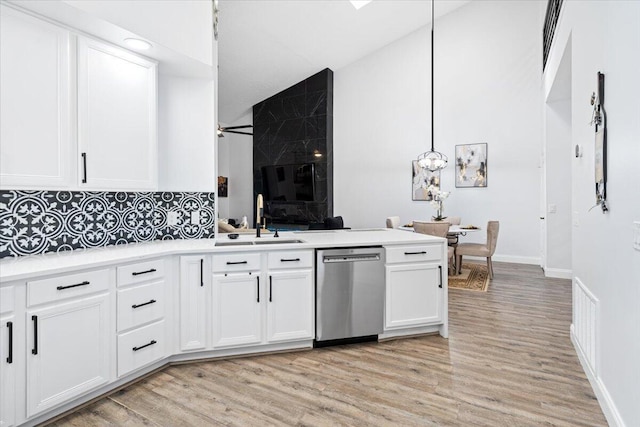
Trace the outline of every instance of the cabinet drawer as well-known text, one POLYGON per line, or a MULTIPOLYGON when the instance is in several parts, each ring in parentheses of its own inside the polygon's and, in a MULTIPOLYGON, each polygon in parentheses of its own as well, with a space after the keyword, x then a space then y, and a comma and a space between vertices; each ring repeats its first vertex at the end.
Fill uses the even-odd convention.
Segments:
POLYGON ((314 257, 313 255, 313 251, 309 250, 299 251, 284 251, 268 252, 268 269, 293 268, 308 268, 313 266, 314 257))
POLYGON ((164 321, 160 321, 124 334, 118 335, 118 376, 120 377, 124 375, 148 364, 163 358, 165 355, 165 334, 164 321))
POLYGON ((99 270, 61 276, 47 279, 31 281, 27 282, 28 307, 30 306, 89 294, 109 290, 109 269, 99 270))
POLYGON ((442 258, 442 245, 419 245, 390 247, 386 247, 386 264, 411 262, 432 261, 440 261, 442 258))
POLYGON ((158 281, 153 283, 147 284, 125 289, 118 290, 117 295, 117 324, 118 332, 156 320, 164 318, 164 281, 158 281))
POLYGON ((213 271, 226 273, 227 272, 241 271, 256 270, 260 269, 260 253, 235 253, 231 254, 213 254, 213 271))
POLYGON ((6 287, 0 288, 0 314, 8 313, 13 312, 15 308, 14 306, 15 302, 14 295, 14 286, 10 286, 6 287))
POLYGON ((119 287, 152 280, 160 278, 164 276, 164 259, 155 259, 157 260, 152 260, 129 265, 121 266, 117 267, 117 283, 119 287))

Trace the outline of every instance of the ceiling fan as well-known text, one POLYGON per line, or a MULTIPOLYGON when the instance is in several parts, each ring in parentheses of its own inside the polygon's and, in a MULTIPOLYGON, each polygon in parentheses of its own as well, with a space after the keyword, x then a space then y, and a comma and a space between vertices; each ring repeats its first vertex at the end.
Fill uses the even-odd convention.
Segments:
POLYGON ((253 128, 253 125, 246 125, 236 126, 222 127, 222 126, 218 124, 217 133, 218 137, 224 137, 224 133, 232 133, 246 135, 253 135, 253 133, 245 132, 238 131, 237 129, 240 129, 253 128))

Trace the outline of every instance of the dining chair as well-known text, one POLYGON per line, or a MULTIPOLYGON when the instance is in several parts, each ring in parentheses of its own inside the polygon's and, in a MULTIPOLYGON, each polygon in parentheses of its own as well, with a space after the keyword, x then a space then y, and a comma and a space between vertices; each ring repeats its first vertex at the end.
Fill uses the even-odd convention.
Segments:
MULTIPOLYGON (((457 216, 450 216, 446 218, 441 221, 446 222, 447 222, 452 225, 460 225, 461 223, 461 217, 457 216)), ((453 246, 453 247, 457 246, 458 242, 458 237, 460 237, 456 234, 452 234, 447 236, 448 244, 449 246, 453 246)))
POLYGON ((464 255, 481 257, 486 257, 489 277, 493 279, 493 272, 492 261, 491 259, 495 252, 499 229, 499 221, 489 221, 487 225, 487 239, 485 244, 475 243, 462 243, 458 244, 455 251, 456 255, 456 265, 459 273, 461 272, 462 258, 464 255))
MULTIPOLYGON (((447 238, 447 235, 450 225, 448 222, 441 221, 439 222, 433 222, 413 221, 414 232, 430 235, 438 237, 447 238)), ((451 246, 447 246, 449 266, 453 269, 454 273, 456 271, 455 256, 455 247, 451 246)))
POLYGON ((400 218, 401 217, 397 216, 386 217, 386 227, 389 228, 398 228, 400 225, 400 218))

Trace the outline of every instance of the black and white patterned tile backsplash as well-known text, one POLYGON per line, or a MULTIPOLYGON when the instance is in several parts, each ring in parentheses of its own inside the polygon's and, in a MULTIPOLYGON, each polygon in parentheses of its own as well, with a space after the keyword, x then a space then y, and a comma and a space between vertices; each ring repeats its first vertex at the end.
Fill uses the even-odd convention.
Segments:
POLYGON ((73 191, 22 191, 0 190, 0 258, 19 256, 158 240, 213 238, 215 229, 214 193, 186 192, 95 192, 73 191))

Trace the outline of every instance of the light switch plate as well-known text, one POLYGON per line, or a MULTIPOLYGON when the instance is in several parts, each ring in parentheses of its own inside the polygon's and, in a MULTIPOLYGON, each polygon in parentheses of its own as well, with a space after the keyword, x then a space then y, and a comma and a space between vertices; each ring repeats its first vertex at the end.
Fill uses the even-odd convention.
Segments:
POLYGON ((169 211, 167 214, 167 225, 171 226, 175 226, 178 225, 179 217, 179 213, 175 211, 169 211))
POLYGON ((192 212, 191 213, 191 224, 197 225, 200 221, 200 214, 199 210, 197 210, 192 212))
POLYGON ((634 225, 634 249, 638 251, 640 251, 640 221, 635 221, 633 225, 634 225))
POLYGON ((548 207, 548 213, 556 213, 557 211, 557 205, 555 204, 549 204, 548 207))

